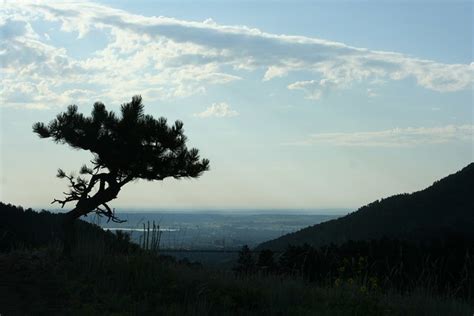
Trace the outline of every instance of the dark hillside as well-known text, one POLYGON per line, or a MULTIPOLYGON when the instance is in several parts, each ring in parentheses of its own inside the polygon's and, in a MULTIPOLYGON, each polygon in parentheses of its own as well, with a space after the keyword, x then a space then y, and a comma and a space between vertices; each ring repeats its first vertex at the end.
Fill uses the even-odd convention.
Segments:
POLYGON ((474 162, 463 169, 436 182, 431 186, 423 190, 410 194, 399 194, 371 203, 348 215, 338 219, 318 224, 264 243, 258 246, 257 249, 283 250, 289 245, 301 245, 305 243, 316 247, 333 243, 340 244, 350 240, 364 240, 379 239, 384 237, 415 241, 419 242, 442 239, 446 236, 458 235, 468 239, 474 239, 474 162))
MULTIPOLYGON (((35 211, 30 208, 26 209, 8 204, 0 203, 0 252, 7 252, 14 249, 30 249, 60 244, 64 235, 62 224, 64 214, 58 214, 49 212, 44 210, 39 212, 35 211)), ((80 220, 75 223, 75 228, 79 236, 87 236, 88 239, 101 241, 106 249, 113 251, 126 249, 131 250, 138 249, 138 246, 129 242, 126 236, 122 234, 116 235, 110 232, 102 230, 99 226, 80 220)))

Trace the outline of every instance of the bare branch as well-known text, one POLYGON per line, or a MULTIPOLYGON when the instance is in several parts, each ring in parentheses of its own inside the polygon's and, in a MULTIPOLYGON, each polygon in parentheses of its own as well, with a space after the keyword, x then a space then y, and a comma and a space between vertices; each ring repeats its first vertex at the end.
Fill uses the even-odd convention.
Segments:
POLYGON ((104 209, 99 206, 95 209, 96 214, 101 217, 103 216, 107 217, 107 222, 111 222, 110 221, 117 223, 121 223, 126 222, 126 220, 122 220, 118 218, 115 214, 115 209, 116 208, 112 209, 105 203, 103 203, 102 206, 106 208, 104 209))

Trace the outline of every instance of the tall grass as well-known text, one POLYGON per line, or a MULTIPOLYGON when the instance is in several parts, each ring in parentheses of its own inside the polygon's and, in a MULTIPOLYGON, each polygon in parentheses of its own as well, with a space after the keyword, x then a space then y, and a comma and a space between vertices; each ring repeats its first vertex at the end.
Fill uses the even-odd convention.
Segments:
POLYGON ((140 236, 139 243, 143 249, 154 254, 158 254, 159 252, 162 233, 160 230, 160 226, 155 224, 154 220, 150 226, 150 221, 147 221, 147 224, 143 223, 143 234, 140 236))

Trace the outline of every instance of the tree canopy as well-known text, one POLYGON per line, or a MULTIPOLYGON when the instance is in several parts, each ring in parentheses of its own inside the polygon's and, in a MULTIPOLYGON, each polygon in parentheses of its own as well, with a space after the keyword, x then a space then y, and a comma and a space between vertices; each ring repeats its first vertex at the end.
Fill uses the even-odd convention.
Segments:
POLYGON ((122 105, 120 116, 111 111, 107 111, 104 103, 96 102, 93 106, 91 116, 87 117, 79 113, 77 105, 70 105, 65 112, 61 113, 47 125, 40 122, 33 124, 33 131, 43 138, 52 138, 56 143, 67 144, 73 148, 87 150, 93 154, 92 166, 83 165, 80 169, 80 175, 76 177, 72 174, 67 174, 59 168, 57 177, 69 179, 70 190, 62 200, 56 199, 52 202, 58 202, 63 206, 69 202, 77 202, 76 207, 69 213, 74 219, 93 211, 107 216, 111 219, 116 219, 113 212, 106 203, 115 198, 123 185, 136 179, 155 180, 162 180, 168 177, 179 178, 196 178, 209 169, 209 160, 200 158, 198 149, 187 149, 182 121, 176 121, 173 125, 169 126, 166 119, 162 117, 156 119, 152 116, 144 114, 144 107, 141 96, 134 96, 130 102, 122 105))

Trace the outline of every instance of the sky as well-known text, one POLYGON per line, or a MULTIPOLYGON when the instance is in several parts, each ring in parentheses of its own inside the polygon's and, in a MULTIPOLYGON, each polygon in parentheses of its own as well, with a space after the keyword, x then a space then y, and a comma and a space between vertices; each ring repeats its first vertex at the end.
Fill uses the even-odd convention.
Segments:
POLYGON ((75 172, 92 158, 91 153, 77 150, 36 137, 31 127, 34 122, 48 122, 69 105, 76 104, 81 112, 89 114, 95 101, 102 101, 109 110, 117 111, 136 94, 143 97, 145 112, 156 117, 164 116, 171 123, 178 119, 183 121, 189 147, 199 148, 202 157, 211 159, 211 169, 199 178, 190 180, 138 181, 128 184, 112 204, 117 208, 257 209, 262 208, 307 209, 357 208, 372 201, 398 193, 417 191, 471 163, 474 157, 473 64, 473 5, 471 1, 358 1, 307 2, 303 1, 155 1, 37 2, 3 1, 0 10, 0 90, 0 201, 28 207, 47 207, 66 190, 66 183, 55 177, 57 168, 75 172))

